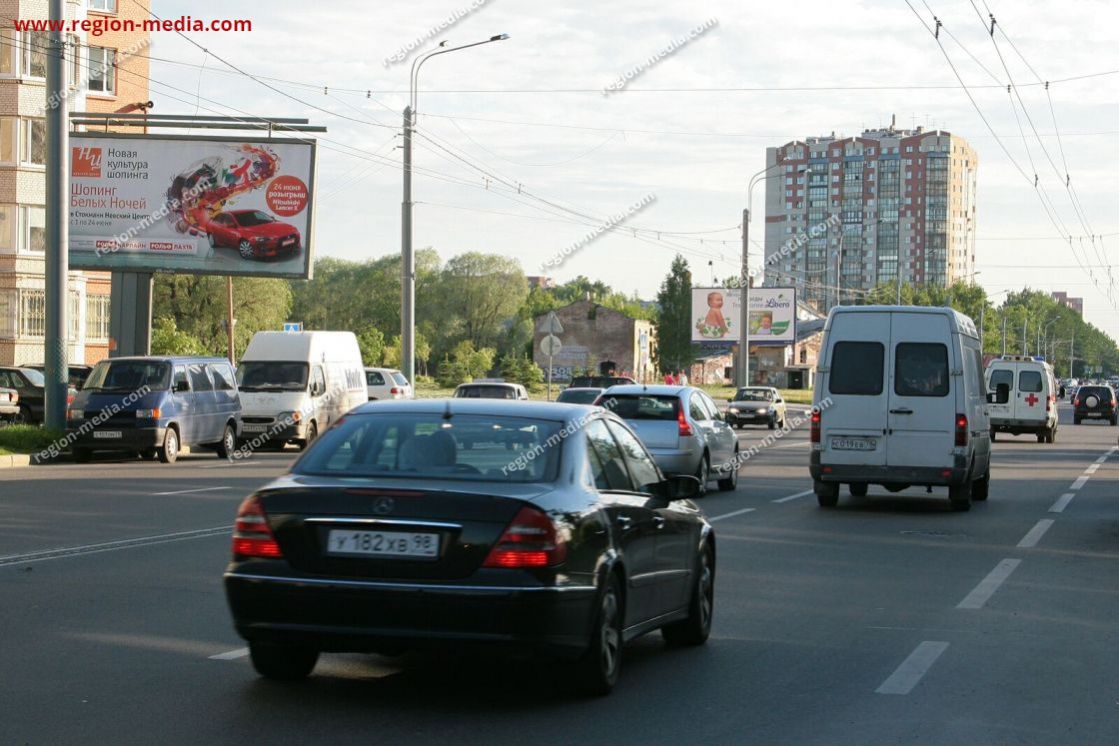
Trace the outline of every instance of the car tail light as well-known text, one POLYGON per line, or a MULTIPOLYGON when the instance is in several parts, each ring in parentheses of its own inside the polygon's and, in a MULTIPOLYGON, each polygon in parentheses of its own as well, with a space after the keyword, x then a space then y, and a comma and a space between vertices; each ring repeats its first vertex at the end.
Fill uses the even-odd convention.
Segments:
POLYGON ((389 390, 391 395, 401 395, 404 393, 403 389, 397 387, 393 387, 389 390))
POLYGON ((241 503, 235 522, 233 538, 233 548, 234 560, 252 557, 279 558, 284 556, 268 524, 266 515, 256 495, 247 498, 241 503))
POLYGON ((1080 402, 1080 401, 1079 397, 1075 397, 1073 401, 1073 405, 1075 406, 1079 406, 1080 402))
POLYGON ((966 446, 968 441, 968 420, 966 414, 958 413, 955 420, 955 447, 966 446))
POLYGON ((817 444, 821 442, 821 412, 818 408, 811 411, 810 424, 810 443, 817 444))
POLYGON ((565 540, 560 537, 552 520, 543 512, 535 508, 526 506, 518 512, 489 553, 482 566, 493 568, 525 568, 553 566, 562 563, 566 557, 567 549, 565 540))
POLYGON ((678 434, 681 437, 690 436, 694 435, 693 429, 686 419, 686 415, 683 408, 682 403, 678 403, 677 410, 678 434))

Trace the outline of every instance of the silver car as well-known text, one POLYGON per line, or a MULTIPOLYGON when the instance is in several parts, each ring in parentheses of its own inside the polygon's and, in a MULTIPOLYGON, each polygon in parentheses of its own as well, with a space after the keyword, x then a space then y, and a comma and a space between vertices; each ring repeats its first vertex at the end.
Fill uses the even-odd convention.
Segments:
POLYGON ((701 490, 705 493, 709 480, 717 479, 720 490, 728 491, 736 489, 738 479, 739 449, 737 437, 732 428, 724 421, 715 404, 705 392, 693 387, 662 385, 619 385, 608 388, 598 402, 625 420, 641 439, 660 468, 667 474, 695 475, 701 482, 701 490))

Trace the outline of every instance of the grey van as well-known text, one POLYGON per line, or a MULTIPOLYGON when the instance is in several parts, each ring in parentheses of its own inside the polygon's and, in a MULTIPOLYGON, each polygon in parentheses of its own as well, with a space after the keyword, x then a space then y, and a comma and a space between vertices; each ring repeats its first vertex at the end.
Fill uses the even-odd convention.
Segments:
POLYGON ((182 446, 212 448, 221 459, 230 458, 241 433, 241 404, 232 364, 223 358, 181 357, 123 357, 102 361, 96 365, 69 408, 67 433, 75 462, 86 462, 94 451, 133 452, 150 461, 157 457, 164 463, 174 463, 182 446))

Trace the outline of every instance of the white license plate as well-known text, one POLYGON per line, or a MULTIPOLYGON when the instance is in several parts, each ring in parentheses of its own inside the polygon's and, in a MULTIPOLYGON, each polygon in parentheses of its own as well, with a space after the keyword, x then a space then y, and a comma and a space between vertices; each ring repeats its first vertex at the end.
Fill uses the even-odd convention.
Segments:
POLYGON ((836 450, 869 451, 876 449, 876 439, 872 438, 831 438, 831 449, 836 450))
POLYGON ((0 403, 7 403, 11 400, 10 399, 9 395, 5 393, 1 394, 0 395, 0 403))
POLYGON ((328 532, 327 555, 368 556, 390 556, 435 559, 439 553, 439 534, 433 533, 394 532, 359 530, 343 530, 335 529, 328 532))
POLYGON ((287 246, 294 245, 295 241, 294 239, 288 239, 282 242, 282 246, 287 246))
POLYGON ((122 439, 122 431, 93 431, 93 439, 122 439))
POLYGON ((244 432, 264 432, 269 426, 265 424, 243 424, 242 428, 244 432))
POLYGON ((1092 413, 1086 413, 1087 418, 1099 418, 1103 416, 1102 413, 1094 412, 1090 412, 1092 413))

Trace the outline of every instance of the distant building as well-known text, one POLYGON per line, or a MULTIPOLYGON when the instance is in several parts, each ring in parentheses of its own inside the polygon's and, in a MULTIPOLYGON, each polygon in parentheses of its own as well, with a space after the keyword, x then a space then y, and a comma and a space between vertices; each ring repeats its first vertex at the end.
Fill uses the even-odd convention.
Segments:
MULTIPOLYGON (((581 300, 555 310, 564 332, 557 335, 563 347, 552 359, 553 381, 568 381, 572 376, 586 374, 613 374, 629 376, 640 382, 651 382, 655 380, 655 367, 653 356, 656 344, 656 326, 650 321, 631 318, 620 312, 587 300, 581 300)), ((547 334, 544 324, 549 314, 542 314, 534 318, 533 359, 547 374, 549 358, 541 351, 541 342, 547 334)))
POLYGON ((976 189, 977 154, 965 140, 946 131, 900 130, 891 126, 863 132, 859 137, 814 137, 768 148, 765 211, 765 285, 796 285, 801 298, 823 312, 837 303, 853 302, 878 284, 898 282, 944 286, 973 277, 975 262, 976 189))
POLYGON ((1077 297, 1070 297, 1067 292, 1057 291, 1051 294, 1052 299, 1076 312, 1078 315, 1083 316, 1083 298, 1077 297))
POLYGON ((549 289, 556 287, 555 281, 552 277, 544 276, 526 276, 526 280, 530 289, 534 288, 549 289))

